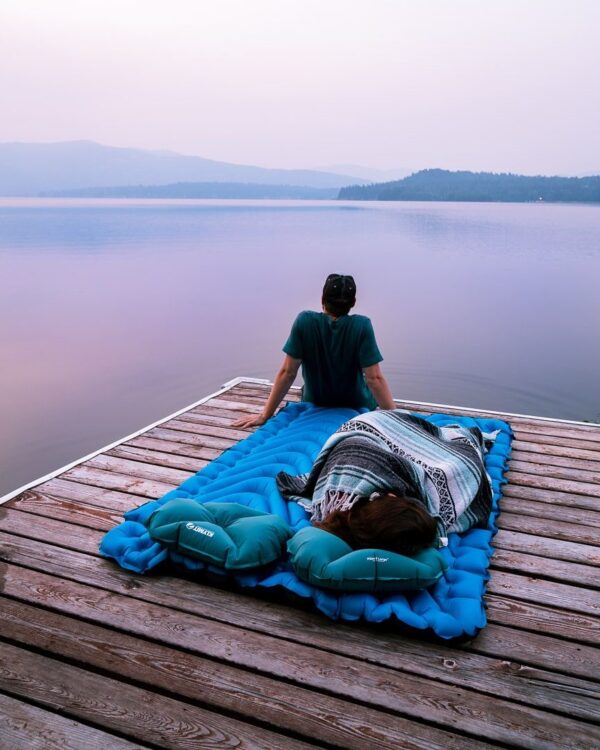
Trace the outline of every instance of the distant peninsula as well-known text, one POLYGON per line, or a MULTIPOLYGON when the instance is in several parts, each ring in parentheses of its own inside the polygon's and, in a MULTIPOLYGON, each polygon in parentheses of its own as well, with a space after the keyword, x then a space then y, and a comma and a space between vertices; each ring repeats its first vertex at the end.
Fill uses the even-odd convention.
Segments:
POLYGON ((600 203, 600 176, 576 177, 566 177, 526 176, 507 173, 496 173, 427 169, 415 173, 400 180, 390 182, 350 186, 341 188, 338 195, 339 200, 405 201, 508 202, 561 202, 600 203))

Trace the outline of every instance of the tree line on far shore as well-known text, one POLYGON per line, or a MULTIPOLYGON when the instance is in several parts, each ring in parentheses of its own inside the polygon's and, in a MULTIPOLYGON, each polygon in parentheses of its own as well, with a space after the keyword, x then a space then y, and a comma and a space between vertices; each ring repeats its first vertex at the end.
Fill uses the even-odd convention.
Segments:
POLYGON ((519 202, 574 202, 593 203, 600 202, 600 176, 580 177, 566 177, 526 176, 507 173, 494 173, 427 169, 415 173, 403 179, 391 182, 352 186, 341 188, 337 198, 345 200, 415 201, 519 202))

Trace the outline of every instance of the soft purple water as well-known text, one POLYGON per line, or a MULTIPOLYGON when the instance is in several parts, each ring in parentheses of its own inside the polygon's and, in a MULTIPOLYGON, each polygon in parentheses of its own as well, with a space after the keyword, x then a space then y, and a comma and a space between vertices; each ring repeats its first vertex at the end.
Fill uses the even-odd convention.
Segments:
POLYGON ((0 201, 0 495, 197 400, 237 375, 272 378, 282 355, 280 350, 297 310, 318 307, 323 280, 329 272, 353 273, 358 285, 357 311, 371 316, 385 360, 383 366, 395 397, 572 419, 600 420, 598 331, 600 326, 600 208, 562 205, 405 203, 394 204, 214 201, 142 201, 6 200, 0 201))

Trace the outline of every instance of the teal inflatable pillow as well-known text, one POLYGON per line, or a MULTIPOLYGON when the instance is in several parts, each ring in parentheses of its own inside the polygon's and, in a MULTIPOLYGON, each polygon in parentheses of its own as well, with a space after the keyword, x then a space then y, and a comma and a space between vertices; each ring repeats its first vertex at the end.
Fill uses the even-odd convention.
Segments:
POLYGON ((435 583, 447 568, 443 555, 435 548, 427 548, 411 557, 379 549, 366 549, 354 550, 342 539, 322 529, 309 526, 301 529, 288 541, 287 548, 291 558, 291 563, 298 577, 308 583, 319 587, 343 591, 362 592, 385 592, 423 589, 435 583))
POLYGON ((264 566, 273 562, 283 555, 285 543, 293 532, 280 516, 256 510, 237 503, 217 502, 200 503, 194 500, 176 499, 165 504, 148 518, 146 525, 151 538, 173 551, 231 571, 237 571, 264 566))

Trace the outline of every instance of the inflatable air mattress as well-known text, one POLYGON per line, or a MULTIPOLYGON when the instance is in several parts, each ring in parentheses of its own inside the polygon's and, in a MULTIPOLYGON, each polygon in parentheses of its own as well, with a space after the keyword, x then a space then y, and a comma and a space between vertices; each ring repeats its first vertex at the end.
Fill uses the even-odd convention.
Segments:
POLYGON ((239 586, 273 590, 284 595, 288 592, 309 602, 330 618, 351 621, 361 620, 374 623, 394 622, 415 631, 427 632, 445 640, 474 636, 486 623, 484 596, 501 493, 512 437, 510 426, 501 420, 438 414, 424 417, 439 426, 454 424, 479 427, 485 433, 499 431, 485 459, 486 468, 493 486, 493 506, 487 529, 472 529, 462 534, 450 534, 447 547, 441 549, 447 568, 442 577, 428 589, 380 594, 332 591, 310 585, 297 577, 286 555, 269 566, 232 574, 168 548, 151 537, 146 525, 151 516, 166 503, 174 499, 191 500, 201 503, 236 503, 258 511, 279 516, 290 528, 292 534, 310 524, 305 510, 294 502, 284 501, 276 486, 275 477, 280 470, 294 475, 308 472, 322 445, 341 424, 358 413, 350 409, 329 409, 301 403, 289 405, 250 436, 232 447, 177 488, 158 499, 126 513, 124 522, 106 534, 100 546, 101 554, 114 560, 125 569, 143 573, 165 564, 181 566, 188 571, 219 573, 239 586))

